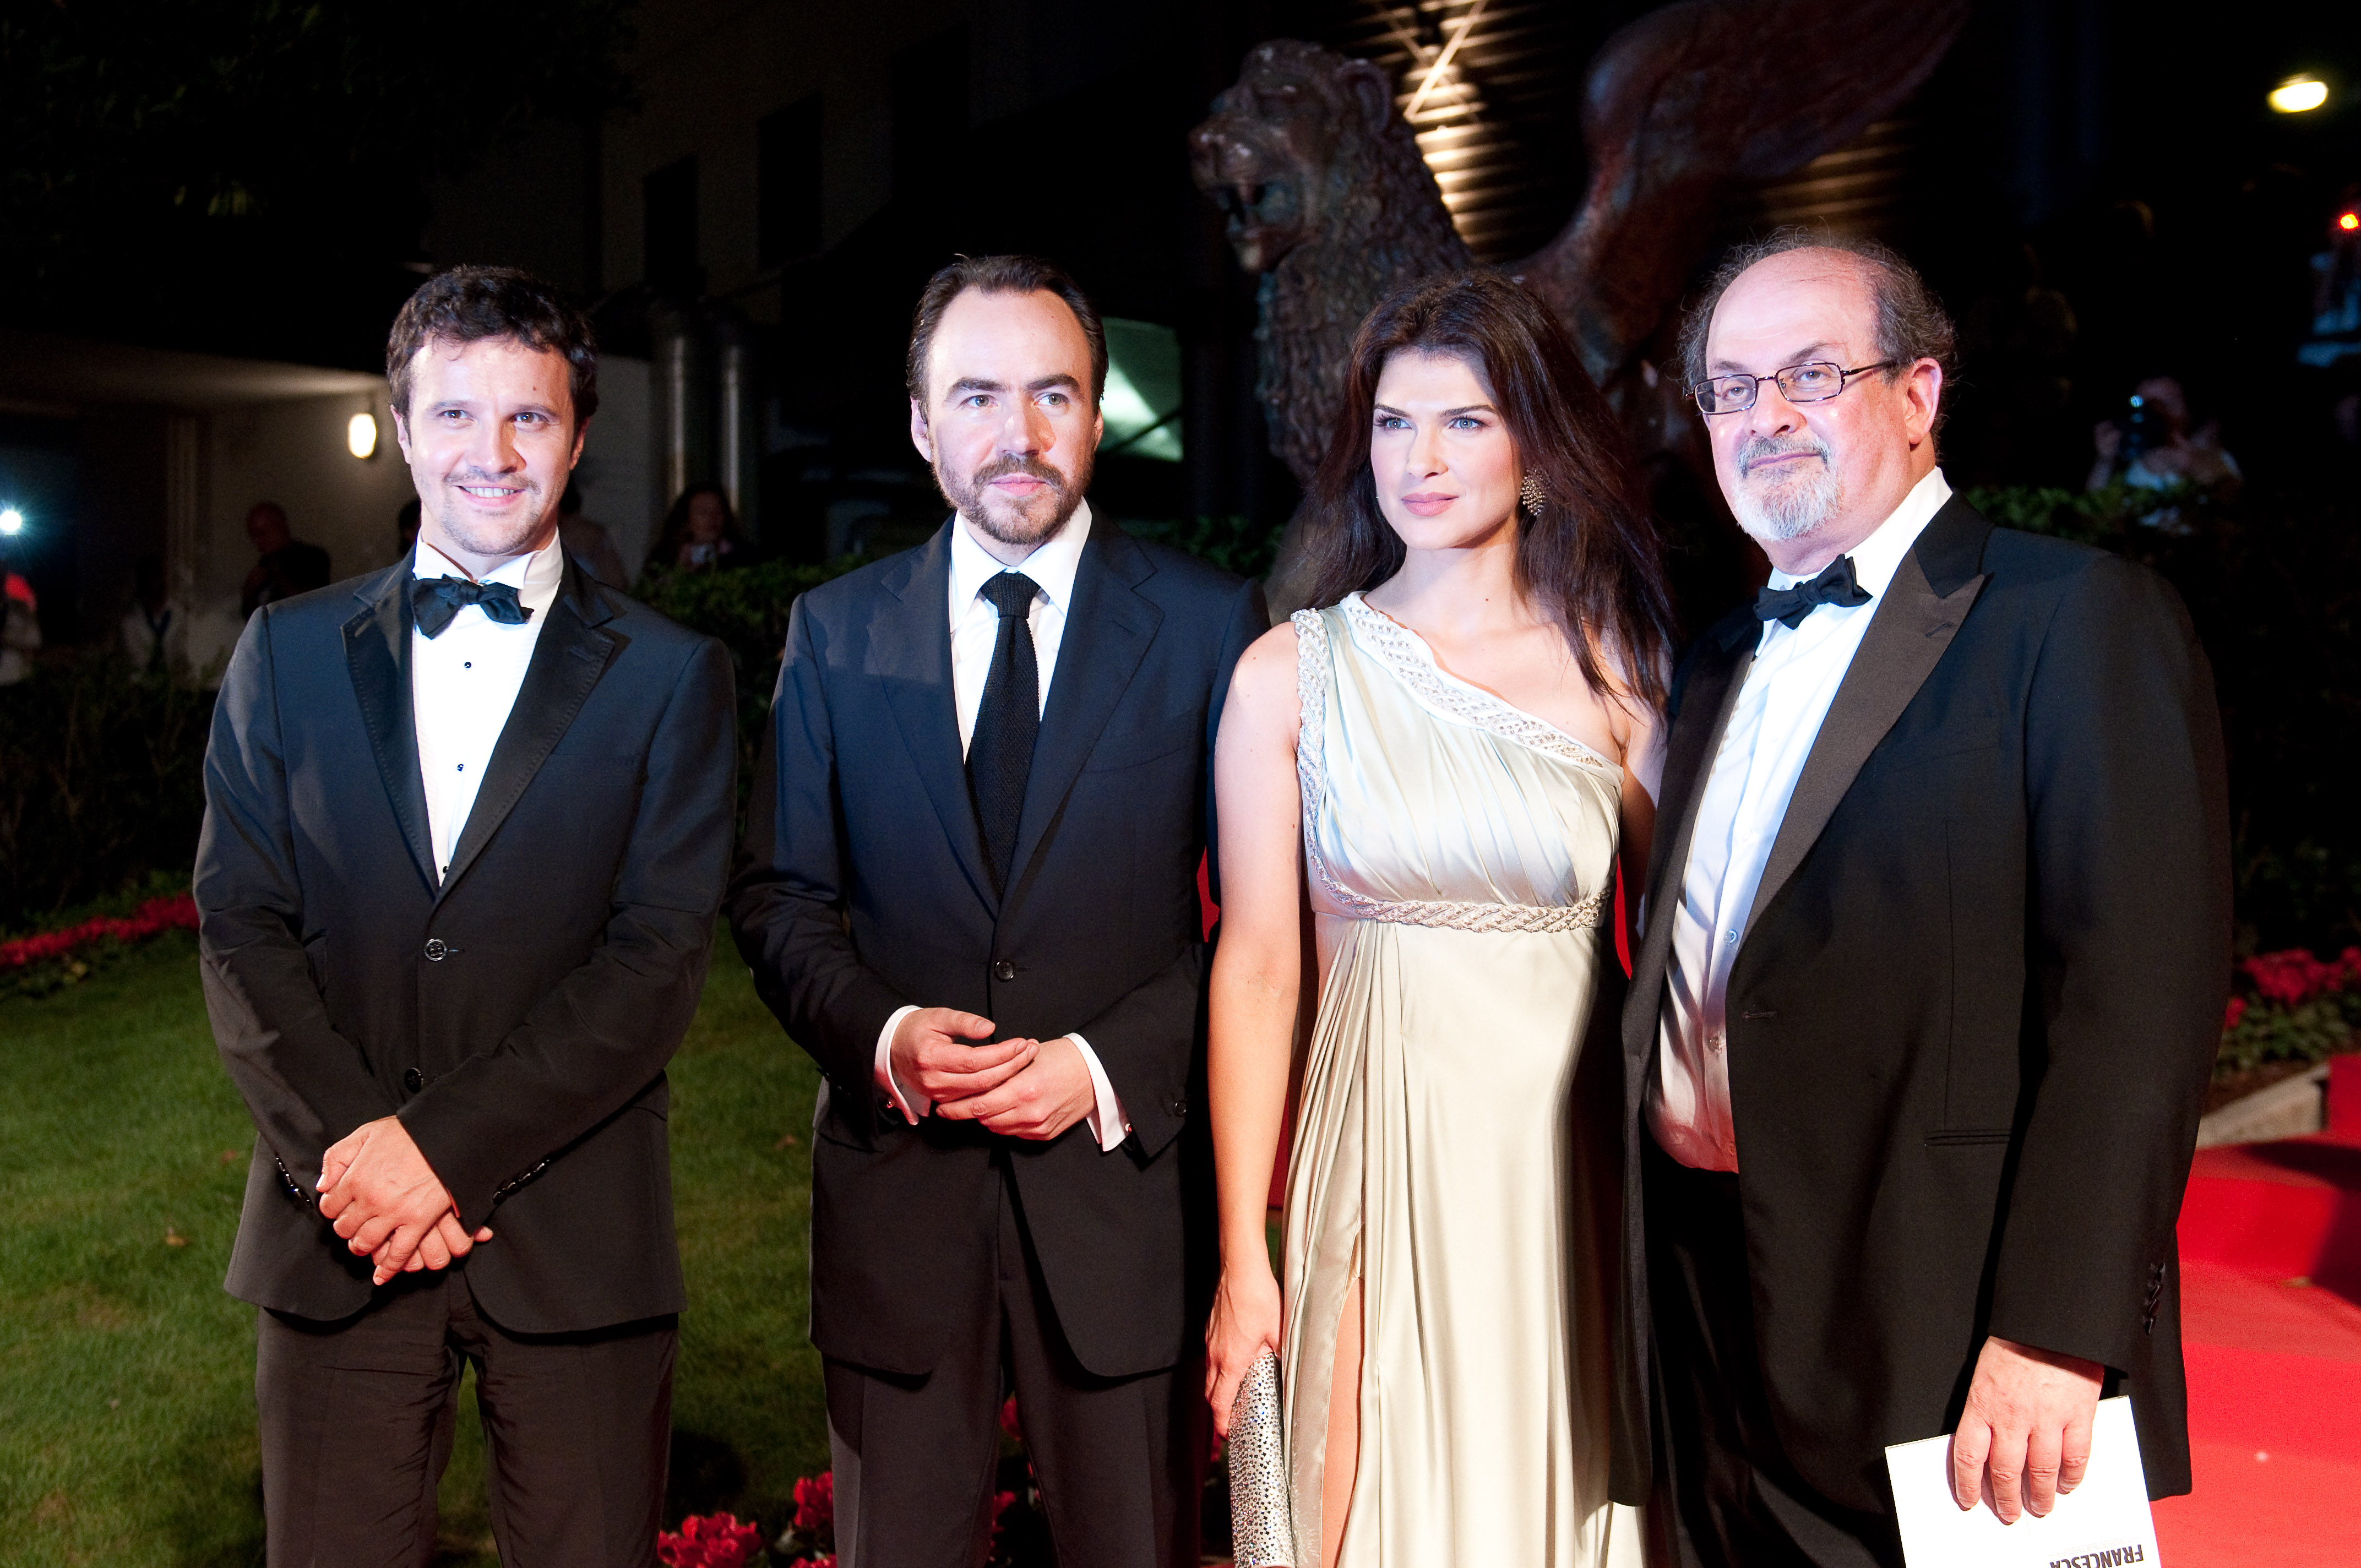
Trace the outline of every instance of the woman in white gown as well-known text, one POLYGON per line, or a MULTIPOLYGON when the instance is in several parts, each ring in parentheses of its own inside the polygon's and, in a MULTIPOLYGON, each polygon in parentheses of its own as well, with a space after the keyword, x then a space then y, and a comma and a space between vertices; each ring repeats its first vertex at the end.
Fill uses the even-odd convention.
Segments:
POLYGON ((1224 1264, 1208 1338, 1208 1398, 1224 1426, 1239 1377, 1267 1346, 1281 1355, 1282 1427, 1299 1568, 1638 1564, 1636 1517, 1608 1499, 1610 1250, 1616 1109, 1614 871, 1619 846, 1636 886, 1652 817, 1669 620, 1657 546, 1608 410, 1562 330, 1522 289, 1482 273, 1418 286, 1382 303, 1359 331, 1343 416, 1314 488, 1306 543, 1314 605, 1258 641, 1237 666, 1215 758, 1224 927, 1213 972, 1209 1074, 1224 1264), (1266 1205, 1290 1087, 1296 1101, 1279 1287, 1265 1246, 1266 1205), (1306 1047, 1295 1054, 1309 930, 1316 937, 1317 1006, 1306 1047))

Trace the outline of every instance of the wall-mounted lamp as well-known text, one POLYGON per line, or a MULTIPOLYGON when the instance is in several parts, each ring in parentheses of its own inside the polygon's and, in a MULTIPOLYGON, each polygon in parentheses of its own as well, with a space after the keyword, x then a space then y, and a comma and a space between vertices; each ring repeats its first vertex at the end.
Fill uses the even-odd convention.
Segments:
POLYGON ((25 526, 25 520, 21 511, 16 508, 10 507, 0 510, 0 537, 15 537, 21 534, 25 526))
POLYGON ((379 437, 378 426, 373 414, 367 411, 354 414, 347 423, 347 447, 354 458, 365 460, 372 456, 377 447, 379 437))
POLYGON ((2329 89, 2325 82, 2313 76, 2303 75, 2288 79, 2268 94, 2268 104, 2277 113, 2290 115, 2305 113, 2320 108, 2328 100, 2329 89))

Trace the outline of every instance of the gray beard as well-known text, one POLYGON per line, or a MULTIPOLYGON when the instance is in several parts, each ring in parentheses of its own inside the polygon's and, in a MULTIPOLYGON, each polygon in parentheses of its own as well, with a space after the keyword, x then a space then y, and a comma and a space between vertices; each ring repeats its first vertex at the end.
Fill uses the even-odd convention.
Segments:
MULTIPOLYGON (((1742 475, 1732 497, 1732 510, 1742 528, 1759 541, 1784 542, 1811 534, 1826 523, 1840 509, 1844 490, 1824 447, 1817 452, 1822 466, 1812 475, 1794 477, 1766 488, 1751 486, 1742 475)), ((1741 455, 1741 465, 1747 456, 1770 455, 1768 451, 1741 455)), ((1769 451, 1798 450, 1790 446, 1769 451)))

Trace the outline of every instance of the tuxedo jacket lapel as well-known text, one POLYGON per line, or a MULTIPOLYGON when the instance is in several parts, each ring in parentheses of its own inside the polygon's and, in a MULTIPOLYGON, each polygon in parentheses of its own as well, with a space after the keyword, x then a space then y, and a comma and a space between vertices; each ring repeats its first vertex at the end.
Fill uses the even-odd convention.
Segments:
POLYGON ((1093 748, 1123 698, 1161 623, 1162 612, 1134 588, 1154 571, 1145 554, 1109 521, 1095 523, 1082 557, 1034 755, 1010 871, 1010 891, 1020 887, 1093 748))
POLYGON ((885 597, 872 625, 870 642, 888 707, 962 872, 988 909, 998 904, 982 842, 961 749, 952 671, 949 618, 950 528, 957 526, 955 518, 914 556, 906 572, 885 583, 885 597))
POLYGON ((1910 703, 1949 647, 1988 576, 1971 574, 1991 527, 1956 499, 1932 520, 1898 567, 1830 705, 1783 818, 1748 916, 1749 927, 1767 909, 1817 840, 1865 762, 1910 703))
POLYGON ((364 726, 394 816, 419 872, 430 888, 434 883, 431 833, 416 742, 411 659, 412 615, 407 590, 412 574, 407 559, 378 576, 366 580, 355 596, 366 606, 341 627, 349 673, 364 726))
POLYGON ((598 627, 611 616, 598 592, 570 556, 565 558, 562 588, 551 606, 511 711, 486 767, 484 780, 457 841, 440 894, 446 897, 498 830, 567 729, 620 646, 618 638, 598 627))

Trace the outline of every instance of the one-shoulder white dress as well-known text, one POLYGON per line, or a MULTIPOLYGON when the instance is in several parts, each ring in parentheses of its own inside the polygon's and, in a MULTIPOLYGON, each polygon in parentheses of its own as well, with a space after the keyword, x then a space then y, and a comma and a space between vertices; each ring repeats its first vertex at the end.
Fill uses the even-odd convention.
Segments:
POLYGON ((1553 727, 1441 669, 1422 639, 1352 595, 1334 609, 1297 612, 1301 719, 1298 762, 1322 981, 1316 1021, 1304 1061, 1286 1193, 1282 1411, 1295 1536, 1307 1560, 1318 1548, 1336 1328, 1355 1277, 1364 1281, 1358 1471, 1341 1549, 1348 1568, 1638 1564, 1637 1515, 1608 1501, 1609 1335, 1605 1245, 1576 1076, 1604 977, 1614 966, 1611 888, 1620 820, 1620 768, 1553 727))

